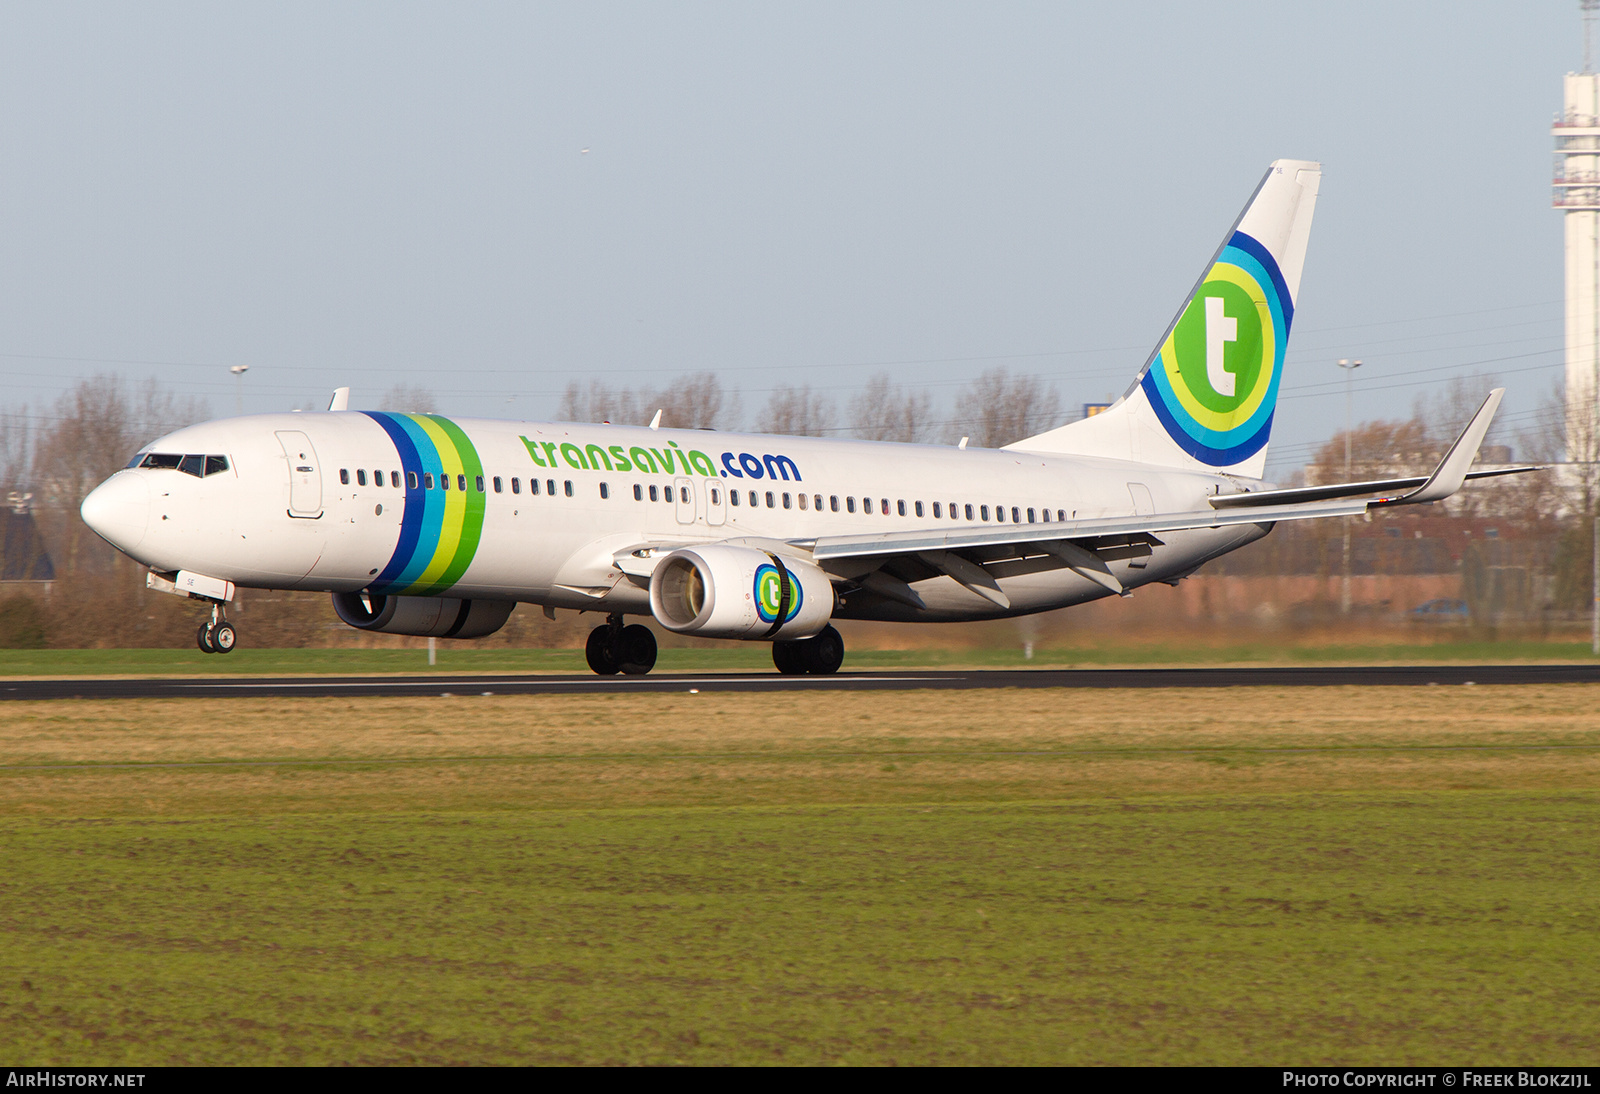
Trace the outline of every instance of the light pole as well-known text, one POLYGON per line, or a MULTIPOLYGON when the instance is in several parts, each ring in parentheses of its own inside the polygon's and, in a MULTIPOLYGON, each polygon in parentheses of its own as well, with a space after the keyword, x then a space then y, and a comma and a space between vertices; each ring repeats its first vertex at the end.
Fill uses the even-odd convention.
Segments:
POLYGON ((235 378, 236 400, 236 414, 242 417, 242 375, 248 371, 249 365, 236 365, 229 368, 235 378))
MULTIPOLYGON (((1350 481, 1352 472, 1353 394, 1353 380, 1354 370, 1362 365, 1361 359, 1339 359, 1336 364, 1345 371, 1346 381, 1345 481, 1350 481)), ((1343 538, 1343 568, 1340 605, 1341 615, 1348 616, 1351 606, 1351 517, 1345 517, 1344 521, 1343 538)))

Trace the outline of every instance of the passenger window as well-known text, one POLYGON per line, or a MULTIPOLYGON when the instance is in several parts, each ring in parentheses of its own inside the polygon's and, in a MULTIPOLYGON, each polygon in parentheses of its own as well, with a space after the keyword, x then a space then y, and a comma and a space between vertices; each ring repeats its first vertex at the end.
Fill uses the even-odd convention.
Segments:
POLYGON ((411 490, 418 490, 418 475, 414 472, 407 472, 407 488, 411 490))
POLYGON ((643 487, 639 484, 635 483, 633 486, 633 494, 635 501, 643 501, 643 487))
POLYGON ((529 483, 529 489, 530 495, 537 496, 540 494, 540 480, 535 479, 531 479, 529 483))
POLYGON ((1028 523, 1036 523, 1035 511, 1033 508, 1028 508, 1028 523))
POLYGON ((774 493, 770 491, 765 493, 766 507, 770 509, 775 507, 774 493))
POLYGON ((447 474, 441 474, 439 477, 440 487, 442 490, 447 491, 450 489, 450 476, 447 474))
POLYGON ((839 500, 838 496, 830 496, 830 510, 835 513, 839 512, 840 508, 839 500))
MULTIPOLYGON (((1043 522, 1050 523, 1051 517, 1049 509, 1044 509, 1042 512, 1042 516, 1043 522)), ((1032 510, 1030 510, 1030 518, 1032 514, 1032 510)))
POLYGON ((399 471, 390 471, 390 478, 391 486, 396 489, 400 488, 401 482, 401 475, 399 471))
POLYGON ((556 487, 555 480, 545 480, 546 490, 546 494, 549 496, 555 496, 556 492, 556 487))
POLYGON ((720 491, 718 488, 714 487, 710 491, 710 500, 712 505, 721 505, 720 491))
POLYGON ((981 505, 980 510, 981 516, 983 521, 988 521, 990 518, 988 505, 981 505))
POLYGON ((520 494, 521 490, 520 477, 513 477, 511 480, 511 490, 514 495, 520 494))
POLYGON ((480 475, 475 475, 475 490, 480 493, 485 493, 485 485, 484 476, 480 475))
POLYGON ((785 491, 782 496, 782 500, 783 508, 787 510, 791 508, 791 494, 785 491))
POLYGON ((799 508, 803 511, 808 510, 808 496, 801 493, 798 497, 799 508))
POLYGON ((375 470, 373 473, 373 482, 375 486, 380 487, 384 486, 384 473, 380 470, 375 470))
POLYGON ((864 497, 862 503, 864 514, 869 515, 873 514, 873 503, 871 497, 864 497))
POLYGON ((651 502, 655 502, 659 500, 659 494, 658 487, 653 484, 649 486, 649 499, 651 502))
POLYGON ((365 469, 357 469, 356 474, 357 484, 363 487, 367 485, 367 477, 365 469))
POLYGON ((919 500, 915 502, 915 515, 920 518, 924 516, 923 502, 919 500))
POLYGON ((907 514, 906 502, 902 499, 897 501, 897 514, 901 517, 905 517, 907 514))
POLYGON ((935 519, 941 518, 941 503, 937 502, 932 503, 932 512, 935 519))
MULTIPOLYGON (((464 493, 467 489, 466 478, 464 474, 457 474, 457 482, 458 490, 464 493)), ((481 479, 479 485, 481 490, 481 479)))
MULTIPOLYGON (((949 503, 949 515, 952 520, 958 519, 958 514, 957 503, 949 503)), ((970 517, 970 511, 968 515, 970 517)))
POLYGON ((599 494, 602 500, 609 500, 609 488, 608 483, 602 481, 599 485, 599 494))
POLYGON ((856 503, 853 496, 847 496, 846 503, 847 511, 852 514, 856 512, 856 503))
POLYGON ((730 491, 730 501, 733 506, 739 506, 741 494, 738 490, 730 491))
POLYGON ((425 472, 423 475, 424 488, 428 490, 434 489, 434 478, 433 474, 429 472, 425 472))
MULTIPOLYGON (((190 470, 189 464, 196 457, 185 456, 178 469, 195 475, 197 472, 190 470)), ((349 485, 350 481, 349 470, 341 468, 339 474, 340 481, 342 485, 349 485)))
POLYGON ((758 502, 757 494, 754 490, 748 492, 748 502, 750 507, 757 507, 759 503, 758 502))
POLYGON ((503 484, 501 476, 493 476, 493 487, 495 493, 503 493, 503 484))
POLYGON ((1021 523, 1019 507, 1012 506, 1011 511, 1011 518, 1014 523, 1021 523))
POLYGON ((229 469, 229 464, 225 456, 207 456, 205 459, 205 474, 208 475, 223 473, 229 469))
POLYGON ((814 503, 816 511, 821 512, 823 509, 823 501, 821 495, 814 495, 814 503))
POLYGON ((974 520, 974 510, 972 504, 967 504, 965 507, 965 518, 970 521, 974 520))
POLYGON ((1067 519, 1064 510, 1057 510, 1057 520, 1063 522, 1067 519))
POLYGON ((574 484, 572 480, 564 480, 564 494, 569 498, 574 496, 574 484))

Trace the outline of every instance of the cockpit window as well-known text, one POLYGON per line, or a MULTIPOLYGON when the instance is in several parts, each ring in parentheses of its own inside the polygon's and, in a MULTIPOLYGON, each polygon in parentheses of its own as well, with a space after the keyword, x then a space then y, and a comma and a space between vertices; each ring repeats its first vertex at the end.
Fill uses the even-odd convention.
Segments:
POLYGON ((178 470, 196 477, 226 472, 230 467, 226 457, 220 455, 145 453, 128 465, 151 469, 178 470))

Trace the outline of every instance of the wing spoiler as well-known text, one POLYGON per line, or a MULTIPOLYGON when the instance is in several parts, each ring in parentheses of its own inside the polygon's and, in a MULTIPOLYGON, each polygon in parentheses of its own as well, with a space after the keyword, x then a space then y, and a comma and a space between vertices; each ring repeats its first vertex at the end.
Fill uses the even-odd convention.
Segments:
POLYGON ((1142 515, 939 531, 930 529, 824 537, 793 544, 810 550, 817 560, 887 556, 993 546, 1036 545, 1041 552, 1056 554, 1055 546, 1068 541, 1115 535, 1134 535, 1364 514, 1377 507, 1438 501, 1455 493, 1468 478, 1483 478, 1540 469, 1532 467, 1479 472, 1468 472, 1504 394, 1504 389, 1493 390, 1430 476, 1414 478, 1212 497, 1210 509, 1157 515, 1142 515), (1339 500, 1371 492, 1380 496, 1339 500))

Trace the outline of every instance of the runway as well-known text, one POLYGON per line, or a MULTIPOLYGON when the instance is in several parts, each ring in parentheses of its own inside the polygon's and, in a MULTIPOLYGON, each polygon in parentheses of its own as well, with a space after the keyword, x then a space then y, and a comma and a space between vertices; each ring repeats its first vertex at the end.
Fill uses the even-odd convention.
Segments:
POLYGON ((1156 688, 1515 685, 1600 682, 1600 665, 1526 665, 1346 666, 1324 667, 1195 668, 842 672, 832 676, 786 676, 775 673, 671 674, 632 676, 486 674, 482 675, 258 677, 91 678, 19 679, 0 681, 0 700, 375 696, 637 694, 685 692, 802 692, 939 690, 980 690, 1002 688, 1156 688))

